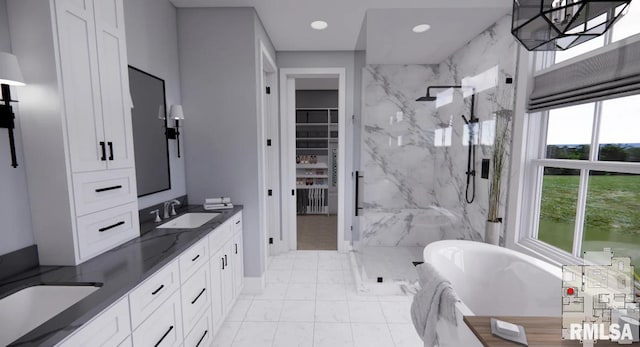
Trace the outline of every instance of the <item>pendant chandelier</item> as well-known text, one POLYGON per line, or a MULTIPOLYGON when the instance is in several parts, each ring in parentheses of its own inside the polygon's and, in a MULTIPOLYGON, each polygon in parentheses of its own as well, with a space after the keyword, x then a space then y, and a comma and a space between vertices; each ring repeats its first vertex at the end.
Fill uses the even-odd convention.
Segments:
POLYGON ((604 0, 514 0, 513 6, 512 33, 523 46, 530 51, 553 51, 566 50, 603 34, 621 17, 630 4, 631 0, 618 1, 604 0))

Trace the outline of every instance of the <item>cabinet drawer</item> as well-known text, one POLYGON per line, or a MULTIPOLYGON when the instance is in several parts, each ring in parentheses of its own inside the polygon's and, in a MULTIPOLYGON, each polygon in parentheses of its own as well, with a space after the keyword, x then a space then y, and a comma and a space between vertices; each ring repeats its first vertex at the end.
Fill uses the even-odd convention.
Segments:
POLYGON ((210 311, 211 296, 210 283, 210 273, 207 265, 203 265, 188 281, 183 284, 181 289, 184 330, 186 333, 190 332, 204 311, 210 311))
POLYGON ((233 219, 229 219, 221 225, 214 229, 209 235, 209 250, 211 255, 216 252, 225 245, 226 242, 233 236, 234 230, 232 226, 233 219))
POLYGON ((173 261, 150 277, 137 287, 130 292, 129 296, 132 326, 135 328, 139 325, 169 297, 172 293, 178 289, 180 284, 179 277, 179 266, 177 261, 173 261))
POLYGON ((77 224, 79 259, 84 261, 116 246, 134 238, 139 235, 139 221, 137 207, 137 202, 129 204, 77 218, 77 224))
POLYGON ((137 200, 137 195, 135 177, 135 172, 131 169, 125 170, 113 170, 96 172, 73 174, 74 195, 76 214, 80 216, 110 208, 116 206, 125 204, 137 200))
POLYGON ((192 274, 203 264, 208 263, 209 257, 208 245, 208 241, 205 237, 203 239, 190 248, 181 255, 179 259, 180 269, 180 273, 181 279, 183 283, 187 281, 192 274))
POLYGON ((202 347, 211 346, 213 339, 214 335, 213 328, 213 324, 210 310, 206 310, 205 314, 203 315, 195 325, 192 330, 186 337, 184 343, 184 347, 202 347))
POLYGON ((143 322, 138 328, 134 330, 133 337, 133 342, 134 346, 154 346, 159 347, 180 346, 183 341, 183 337, 181 317, 180 296, 179 291, 175 291, 167 301, 166 301, 143 322))
POLYGON ((98 315, 92 320, 81 327, 78 331, 58 345, 62 347, 91 346, 115 346, 127 339, 131 331, 130 328, 128 300, 126 297, 121 300, 98 315))

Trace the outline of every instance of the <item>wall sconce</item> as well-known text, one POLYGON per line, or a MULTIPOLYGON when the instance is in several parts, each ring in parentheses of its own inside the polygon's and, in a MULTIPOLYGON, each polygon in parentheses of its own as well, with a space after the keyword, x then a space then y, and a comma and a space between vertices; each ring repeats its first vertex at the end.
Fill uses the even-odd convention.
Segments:
POLYGON ((11 99, 10 90, 10 86, 25 86, 23 78, 17 59, 15 55, 3 52, 0 52, 0 80, 2 95, 2 104, 0 104, 0 128, 7 128, 9 137, 11 156, 12 161, 11 166, 15 168, 18 166, 16 156, 14 135, 13 130, 15 126, 14 120, 15 116, 10 102, 18 102, 11 99))
POLYGON ((180 128, 179 122, 184 120, 184 115, 183 110, 181 105, 171 105, 169 114, 169 118, 175 121, 175 128, 167 128, 167 137, 170 139, 177 139, 177 148, 178 158, 180 158, 180 144, 179 135, 180 137, 179 126, 180 128))

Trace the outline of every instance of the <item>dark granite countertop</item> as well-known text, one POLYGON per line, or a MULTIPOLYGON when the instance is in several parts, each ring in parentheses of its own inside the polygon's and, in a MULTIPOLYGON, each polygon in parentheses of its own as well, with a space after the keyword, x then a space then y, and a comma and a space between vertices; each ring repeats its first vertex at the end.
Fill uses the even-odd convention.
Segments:
POLYGON ((141 224, 141 236, 77 266, 40 266, 18 275, 0 281, 0 299, 22 289, 35 285, 49 284, 60 285, 73 285, 90 283, 101 285, 101 288, 12 343, 10 346, 52 346, 58 343, 96 315, 122 297, 144 280, 174 259, 185 250, 207 235, 212 230, 243 209, 237 204, 232 210, 206 211, 200 206, 190 206, 183 208, 176 217, 187 212, 223 212, 199 228, 189 229, 156 229, 157 223, 150 222, 141 224))

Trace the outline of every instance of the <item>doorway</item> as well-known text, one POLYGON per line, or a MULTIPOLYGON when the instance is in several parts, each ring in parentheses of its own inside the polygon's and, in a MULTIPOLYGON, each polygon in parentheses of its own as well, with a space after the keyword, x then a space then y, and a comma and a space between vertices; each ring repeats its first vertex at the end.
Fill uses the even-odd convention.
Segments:
POLYGON ((296 68, 280 70, 281 123, 282 209, 283 247, 287 250, 331 250, 346 251, 345 233, 346 217, 343 212, 347 197, 343 188, 346 181, 345 158, 345 68, 296 68))
POLYGON ((264 265, 269 263, 269 257, 278 253, 278 249, 274 247, 272 240, 277 240, 281 238, 280 218, 281 214, 280 207, 280 166, 278 112, 277 77, 277 67, 273 58, 269 53, 263 42, 260 42, 261 57, 260 62, 260 82, 258 90, 260 110, 258 121, 258 140, 261 144, 258 158, 261 169, 264 174, 259 176, 260 220, 264 228, 261 234, 263 238, 260 242, 263 246, 264 256, 264 265))
POLYGON ((339 140, 338 121, 339 99, 339 78, 296 78, 295 118, 296 140, 295 146, 296 178, 296 210, 297 250, 337 250, 337 238, 338 188, 337 181, 339 140))

